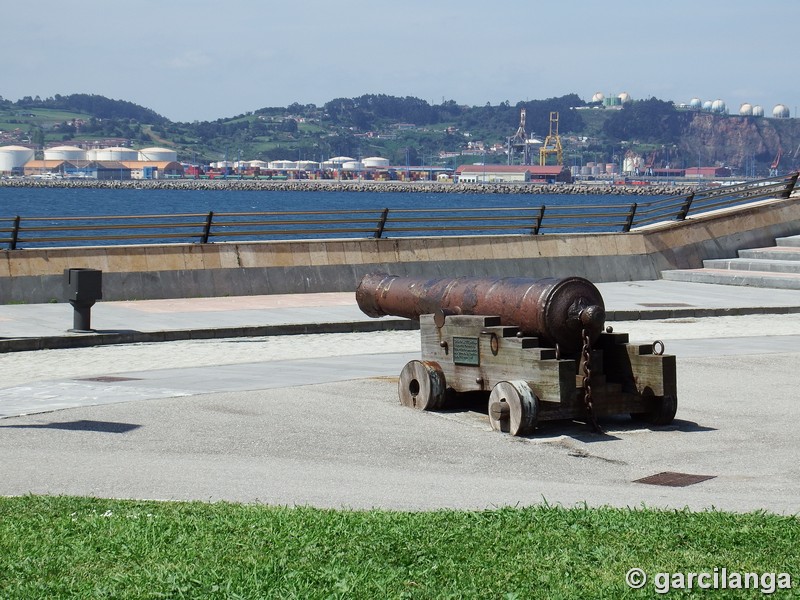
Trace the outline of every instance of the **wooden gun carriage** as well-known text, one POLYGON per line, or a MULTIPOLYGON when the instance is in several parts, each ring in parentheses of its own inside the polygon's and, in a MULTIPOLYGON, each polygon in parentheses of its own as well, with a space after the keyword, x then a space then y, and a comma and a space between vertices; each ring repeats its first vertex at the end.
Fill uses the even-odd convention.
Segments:
POLYGON ((677 409, 676 356, 664 354, 663 343, 631 344, 627 334, 604 330, 605 310, 601 294, 590 281, 576 277, 560 279, 474 278, 422 279, 373 274, 363 277, 355 296, 362 311, 373 317, 393 315, 419 319, 421 335, 421 360, 412 360, 401 370, 398 390, 401 404, 422 410, 434 410, 458 405, 461 394, 481 392, 487 396, 489 420, 493 429, 517 435, 531 435, 539 421, 561 419, 585 420, 597 428, 596 416, 628 413, 635 419, 654 425, 665 425, 673 421, 677 409))

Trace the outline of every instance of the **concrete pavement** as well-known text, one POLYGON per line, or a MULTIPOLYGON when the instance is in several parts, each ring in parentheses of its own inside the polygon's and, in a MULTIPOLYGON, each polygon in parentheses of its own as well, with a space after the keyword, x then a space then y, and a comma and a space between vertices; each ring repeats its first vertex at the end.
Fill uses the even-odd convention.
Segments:
MULTIPOLYGON (((661 281, 599 285, 611 315, 639 319, 613 323, 615 330, 630 332, 633 340, 665 339, 667 351, 678 356, 679 409, 675 424, 644 430, 624 417, 604 421, 605 435, 591 434, 583 423, 545 423, 532 438, 514 438, 489 431, 486 415, 472 409, 425 414, 398 406, 395 378, 406 361, 418 355, 418 333, 411 331, 362 331, 255 338, 190 339, 199 322, 213 330, 265 324, 365 323, 350 294, 97 304, 93 317, 97 328, 190 332, 180 341, 0 354, 0 440, 0 494, 48 493, 140 498, 216 500, 336 507, 412 509, 477 508, 547 502, 661 506, 800 513, 800 470, 794 428, 800 417, 795 373, 800 360, 800 295, 796 292, 661 281), (666 471, 714 476, 711 480, 681 488, 646 485, 635 480, 666 471)), ((69 305, 0 307, 0 335, 10 335, 30 317, 29 333, 73 337, 62 331, 72 323, 69 305)))
MULTIPOLYGON (((65 303, 0 305, 0 352, 88 346, 108 344, 307 333, 326 333, 409 328, 408 320, 388 317, 380 320, 370 319, 357 308, 353 293, 320 293, 216 298, 99 302, 93 307, 91 324, 96 332, 88 334, 68 333, 73 324, 73 308, 65 303)), ((750 314, 783 314, 800 312, 800 292, 793 290, 733 287, 708 284, 659 280, 651 281, 597 283, 605 301, 608 321, 750 314)))

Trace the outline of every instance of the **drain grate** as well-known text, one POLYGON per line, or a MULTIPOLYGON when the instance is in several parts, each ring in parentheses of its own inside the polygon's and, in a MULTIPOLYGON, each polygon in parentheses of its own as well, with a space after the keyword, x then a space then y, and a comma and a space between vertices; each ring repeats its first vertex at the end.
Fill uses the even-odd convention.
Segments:
POLYGON ((673 487, 684 487, 692 485, 717 477, 713 475, 701 475, 672 472, 664 472, 633 481, 636 483, 673 487))
POLYGON ((84 381, 99 382, 108 383, 130 381, 141 380, 141 378, 124 377, 112 376, 100 376, 96 377, 76 379, 76 381, 84 381))

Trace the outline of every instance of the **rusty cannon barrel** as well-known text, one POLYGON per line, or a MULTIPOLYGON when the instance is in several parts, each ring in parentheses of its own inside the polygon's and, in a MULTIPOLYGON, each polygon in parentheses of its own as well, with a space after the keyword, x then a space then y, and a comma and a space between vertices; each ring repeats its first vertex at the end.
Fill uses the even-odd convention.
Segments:
POLYGON ((523 278, 461 277, 431 279, 427 278, 394 276, 382 273, 372 273, 363 277, 356 291, 356 299, 361 310, 370 317, 379 317, 389 315, 417 319, 423 314, 447 315, 452 314, 499 316, 502 325, 517 326, 522 335, 539 337, 544 345, 558 345, 563 355, 574 355, 582 348, 582 334, 585 329, 594 343, 603 329, 605 320, 605 308, 601 294, 594 284, 580 277, 529 279, 523 278))

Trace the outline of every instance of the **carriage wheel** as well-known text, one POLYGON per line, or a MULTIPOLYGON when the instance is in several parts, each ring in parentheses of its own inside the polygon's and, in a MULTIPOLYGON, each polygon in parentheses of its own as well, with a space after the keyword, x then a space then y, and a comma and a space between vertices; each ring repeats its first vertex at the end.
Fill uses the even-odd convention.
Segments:
POLYGON ((516 436, 527 435, 533 432, 536 426, 538 417, 539 401, 526 381, 503 381, 495 385, 489 396, 489 417, 491 426, 495 430, 509 433, 516 436))
POLYGON ((438 364, 432 361, 422 361, 414 360, 407 363, 403 368, 400 374, 398 391, 401 405, 422 410, 431 410, 442 407, 445 399, 446 389, 446 383, 444 374, 438 364))

